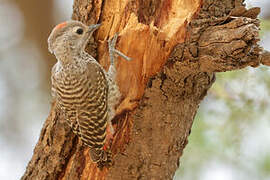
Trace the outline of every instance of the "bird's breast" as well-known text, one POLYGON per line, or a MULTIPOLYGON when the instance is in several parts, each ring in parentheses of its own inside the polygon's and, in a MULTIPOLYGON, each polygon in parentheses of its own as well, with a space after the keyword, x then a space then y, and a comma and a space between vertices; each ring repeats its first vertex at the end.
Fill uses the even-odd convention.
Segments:
POLYGON ((87 78, 82 74, 80 75, 63 75, 63 77, 59 79, 57 85, 58 83, 57 89, 56 89, 62 105, 65 106, 71 106, 69 105, 76 106, 82 106, 86 104, 87 103, 86 100, 90 95, 91 97, 91 92, 89 91, 89 87, 91 87, 91 85, 87 78))

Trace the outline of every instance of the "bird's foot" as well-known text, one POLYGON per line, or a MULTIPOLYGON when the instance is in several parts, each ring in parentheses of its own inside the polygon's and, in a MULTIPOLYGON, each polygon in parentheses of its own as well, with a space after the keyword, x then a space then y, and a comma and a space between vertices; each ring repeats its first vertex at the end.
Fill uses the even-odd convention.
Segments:
POLYGON ((114 65, 114 62, 115 54, 118 56, 120 56, 125 59, 129 61, 132 59, 121 52, 119 50, 115 49, 116 42, 118 37, 118 33, 117 32, 111 40, 109 40, 108 44, 109 48, 110 64, 113 65, 114 65))
POLYGON ((104 148, 105 151, 109 149, 110 146, 114 136, 114 129, 111 123, 112 122, 109 122, 106 129, 106 139, 105 143, 104 148))

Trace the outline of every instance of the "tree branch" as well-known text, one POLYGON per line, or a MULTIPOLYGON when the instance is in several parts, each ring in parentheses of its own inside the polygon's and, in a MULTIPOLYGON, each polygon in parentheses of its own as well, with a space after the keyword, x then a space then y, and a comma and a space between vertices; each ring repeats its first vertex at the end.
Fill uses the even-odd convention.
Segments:
POLYGON ((265 50, 262 52, 260 59, 261 58, 260 60, 263 65, 270 66, 270 52, 265 50))
POLYGON ((259 40, 259 35, 258 20, 244 17, 239 17, 231 18, 231 17, 225 21, 229 21, 228 23, 216 26, 210 27, 202 34, 199 43, 199 51, 201 55, 199 62, 201 71, 212 72, 221 72, 239 69, 243 68, 247 66, 259 66, 259 57, 260 49, 257 43, 259 40))

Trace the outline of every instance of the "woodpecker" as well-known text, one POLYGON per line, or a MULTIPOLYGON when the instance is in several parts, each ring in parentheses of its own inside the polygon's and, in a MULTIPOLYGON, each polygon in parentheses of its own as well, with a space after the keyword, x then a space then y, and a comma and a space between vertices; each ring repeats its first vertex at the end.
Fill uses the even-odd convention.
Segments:
POLYGON ((120 100, 121 95, 118 87, 115 81, 116 75, 116 70, 114 64, 115 55, 119 55, 127 60, 131 59, 115 49, 117 34, 108 42, 109 46, 110 66, 108 72, 90 55, 85 52, 85 48, 94 31, 101 26, 98 24, 88 26, 78 21, 71 21, 64 22, 56 26, 52 31, 48 39, 48 48, 51 53, 55 55, 57 62, 52 69, 51 82, 52 80, 52 96, 55 100, 57 109, 64 117, 74 133, 89 147, 90 156, 93 162, 97 163, 98 167, 110 166, 112 162, 110 151, 107 146, 109 141, 112 137, 113 131, 111 121, 115 115, 115 109, 120 100))

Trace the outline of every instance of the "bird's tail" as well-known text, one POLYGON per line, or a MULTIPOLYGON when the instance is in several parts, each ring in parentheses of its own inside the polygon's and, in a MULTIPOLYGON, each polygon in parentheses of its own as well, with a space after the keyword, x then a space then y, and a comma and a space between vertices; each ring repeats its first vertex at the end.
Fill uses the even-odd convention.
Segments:
POLYGON ((97 163, 98 167, 102 169, 104 166, 109 167, 112 165, 112 158, 111 151, 109 150, 103 150, 92 148, 90 148, 90 152, 89 150, 90 156, 93 162, 97 163))

